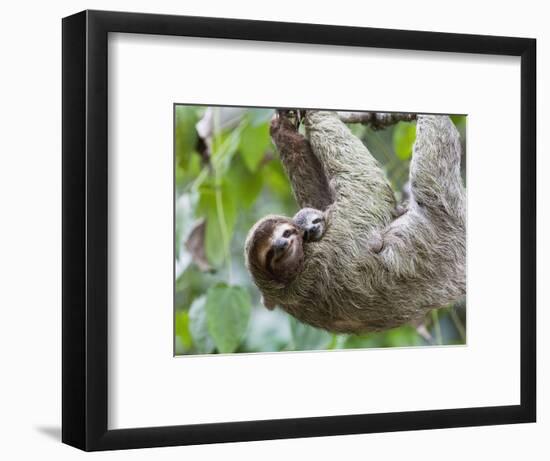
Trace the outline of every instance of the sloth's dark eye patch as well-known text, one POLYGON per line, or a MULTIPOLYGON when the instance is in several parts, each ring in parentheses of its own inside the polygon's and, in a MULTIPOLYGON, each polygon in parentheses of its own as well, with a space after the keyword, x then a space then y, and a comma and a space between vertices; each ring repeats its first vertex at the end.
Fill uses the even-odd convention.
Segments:
POLYGON ((288 229, 284 231, 283 236, 285 238, 289 238, 292 233, 292 231, 288 229))
POLYGON ((321 218, 317 218, 312 221, 313 224, 317 224, 321 222, 321 218))
POLYGON ((270 268, 274 254, 274 251, 272 247, 267 253, 266 256, 265 263, 266 267, 270 268))

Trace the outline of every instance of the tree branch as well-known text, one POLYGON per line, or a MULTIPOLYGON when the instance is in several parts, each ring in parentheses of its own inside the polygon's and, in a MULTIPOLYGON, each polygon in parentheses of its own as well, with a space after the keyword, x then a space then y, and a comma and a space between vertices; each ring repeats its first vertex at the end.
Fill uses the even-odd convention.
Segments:
POLYGON ((345 123, 357 123, 370 125, 373 129, 378 130, 397 123, 400 121, 411 121, 416 120, 417 115, 413 113, 396 113, 374 112, 338 112, 339 118, 345 123))

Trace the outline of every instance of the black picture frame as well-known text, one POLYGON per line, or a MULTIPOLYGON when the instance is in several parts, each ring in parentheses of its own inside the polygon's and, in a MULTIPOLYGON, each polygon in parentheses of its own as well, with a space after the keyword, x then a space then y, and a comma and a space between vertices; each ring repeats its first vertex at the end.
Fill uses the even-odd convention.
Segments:
POLYGON ((536 71, 536 43, 534 39, 275 22, 98 11, 84 11, 63 19, 62 70, 62 150, 63 201, 62 206, 63 283, 62 294, 62 442, 88 451, 349 434, 534 422, 536 418, 536 71), (107 122, 108 118, 107 91, 107 48, 109 32, 182 36, 277 42, 299 43, 517 56, 521 57, 521 399, 520 405, 352 415, 109 430, 107 425, 108 405, 108 254, 107 122))

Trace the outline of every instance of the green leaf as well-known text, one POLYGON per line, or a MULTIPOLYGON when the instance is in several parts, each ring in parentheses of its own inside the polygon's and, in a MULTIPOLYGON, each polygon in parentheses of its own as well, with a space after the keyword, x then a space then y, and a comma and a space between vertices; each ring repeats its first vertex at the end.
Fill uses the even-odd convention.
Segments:
POLYGON ((237 128, 223 132, 213 138, 212 155, 211 159, 215 170, 217 173, 223 175, 229 167, 233 158, 239 147, 241 140, 241 134, 242 130, 238 126, 237 128))
POLYGON ((277 351, 288 350, 288 346, 292 340, 288 318, 288 314, 280 309, 269 311, 262 306, 257 309, 253 309, 246 335, 239 349, 249 352, 273 352, 277 351))
POLYGON ((422 341, 420 337, 416 332, 415 328, 409 325, 405 325, 405 326, 383 332, 371 333, 364 335, 349 335, 345 342, 345 348, 348 349, 372 348, 395 347, 404 347, 421 345, 422 341))
POLYGON ((422 341, 415 328, 410 325, 405 325, 405 326, 388 331, 385 340, 385 347, 405 347, 419 345, 423 342, 422 341))
POLYGON ((208 290, 206 302, 206 309, 208 330, 217 348, 220 353, 230 353, 235 351, 238 347, 247 329, 251 311, 251 302, 249 294, 244 288, 237 286, 228 286, 225 284, 221 283, 208 290))
POLYGON ((362 335, 349 335, 346 340, 344 344, 344 349, 354 349, 369 348, 384 347, 384 340, 385 334, 381 334, 372 333, 374 334, 362 335))
POLYGON ((270 145, 269 127, 267 123, 256 125, 252 123, 248 123, 241 133, 239 148, 240 153, 247 167, 251 172, 255 172, 264 156, 266 150, 270 145))
POLYGON ((192 151, 189 158, 184 168, 179 162, 176 162, 175 169, 175 180, 178 194, 185 186, 194 181, 200 172, 203 167, 200 156, 197 152, 192 151))
POLYGON ((292 197, 292 190, 287 176, 280 161, 276 160, 272 160, 261 170, 263 181, 269 188, 279 199, 284 200, 292 197))
POLYGON ((219 267, 224 263, 226 253, 225 249, 225 245, 220 232, 218 223, 216 222, 216 218, 211 217, 206 221, 205 246, 207 260, 212 266, 219 267))
POLYGON ((407 160, 411 157, 413 146, 416 136, 416 124, 413 122, 400 122, 394 127, 393 134, 393 144, 394 150, 399 159, 403 160, 407 160))
POLYGON ((461 128, 465 127, 466 123, 466 116, 464 115, 451 115, 450 117, 453 122, 457 128, 461 128))
POLYGON ((233 161, 230 169, 227 174, 227 182, 230 186, 231 190, 234 195, 236 203, 245 208, 249 208, 256 200, 263 187, 262 177, 260 173, 253 173, 244 165, 244 161, 237 156, 233 161))
POLYGON ((215 345, 213 340, 208 333, 206 307, 206 297, 204 295, 194 300, 189 310, 189 330, 195 347, 198 353, 203 354, 212 353, 215 349, 215 345))
POLYGON ((227 252, 231 241, 236 220, 237 210, 237 204, 235 200, 234 192, 225 182, 217 187, 211 183, 204 183, 199 190, 199 203, 197 209, 198 215, 206 218, 206 230, 205 247, 207 259, 212 266, 220 266, 224 260, 224 256, 227 252), (221 197, 219 206, 217 197, 218 189, 221 197))
POLYGON ((175 109, 175 145, 177 164, 185 171, 189 169, 191 158, 197 144, 197 136, 195 125, 198 120, 197 112, 195 107, 178 105, 175 109))
POLYGON ((181 275, 177 278, 176 282, 175 305, 177 310, 188 310, 193 300, 205 292, 207 288, 217 281, 213 275, 201 272, 196 265, 189 265, 181 275))
POLYGON ((191 336, 189 330, 189 317, 187 311, 180 311, 175 313, 175 333, 177 338, 179 339, 185 350, 189 350, 192 346, 192 341, 191 336))
POLYGON ((328 349, 333 339, 331 334, 323 330, 312 327, 299 321, 292 317, 290 317, 290 326, 295 350, 311 350, 328 349))

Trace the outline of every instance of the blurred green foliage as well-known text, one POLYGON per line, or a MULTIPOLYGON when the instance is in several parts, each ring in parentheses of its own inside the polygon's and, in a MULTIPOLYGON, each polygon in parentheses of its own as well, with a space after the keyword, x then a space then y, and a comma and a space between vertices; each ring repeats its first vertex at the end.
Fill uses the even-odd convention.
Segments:
MULTIPOLYGON (((243 246, 248 229, 260 218, 270 213, 292 216, 298 209, 291 192, 290 186, 269 135, 269 122, 274 110, 232 108, 229 121, 226 108, 177 105, 175 109, 175 227, 175 351, 177 355, 188 354, 288 351, 326 349, 350 349, 370 347, 418 346, 430 344, 410 325, 385 332, 365 335, 337 335, 302 324, 279 309, 270 312, 261 305, 260 294, 250 278, 244 264, 243 246), (209 144, 201 143, 196 128, 197 122, 209 118, 209 144)), ((368 148, 384 167, 399 199, 401 189, 408 179, 408 169, 415 137, 415 123, 401 122, 380 132, 359 124, 350 125, 350 129, 367 144, 368 148)), ((437 344, 465 344, 465 310, 450 306, 426 318, 426 327, 437 344)), ((453 120, 461 133, 464 147, 465 131, 465 116, 452 116, 453 120)))

